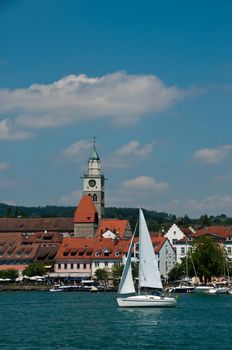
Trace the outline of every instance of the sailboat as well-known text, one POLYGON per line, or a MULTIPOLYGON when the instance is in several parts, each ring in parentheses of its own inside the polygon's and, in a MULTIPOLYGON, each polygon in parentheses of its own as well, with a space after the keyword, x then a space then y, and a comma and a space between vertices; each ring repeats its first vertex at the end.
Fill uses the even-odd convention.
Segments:
POLYGON ((132 275, 131 260, 132 249, 135 232, 132 237, 130 244, 126 261, 119 286, 117 300, 119 307, 171 307, 176 305, 176 299, 172 297, 167 296, 162 293, 163 289, 160 273, 158 267, 158 263, 154 252, 152 243, 142 209, 139 209, 139 269, 138 288, 138 292, 136 293, 132 275), (144 288, 151 288, 157 290, 157 292, 149 294, 142 294, 141 291, 144 288), (135 295, 125 296, 129 294, 133 294, 135 295))

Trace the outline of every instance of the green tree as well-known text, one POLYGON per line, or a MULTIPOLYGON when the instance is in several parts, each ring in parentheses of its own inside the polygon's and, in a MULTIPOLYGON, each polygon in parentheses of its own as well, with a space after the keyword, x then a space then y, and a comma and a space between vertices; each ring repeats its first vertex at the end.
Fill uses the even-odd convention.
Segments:
POLYGON ((203 227, 212 225, 211 224, 211 219, 207 216, 209 215, 202 215, 199 220, 199 224, 203 227))
POLYGON ((47 271, 44 265, 44 263, 38 262, 34 262, 30 264, 29 264, 27 268, 24 269, 23 274, 29 277, 36 276, 41 276, 45 275, 47 271))
POLYGON ((121 265, 114 265, 112 268, 111 274, 113 281, 114 286, 118 286, 119 284, 120 279, 122 274, 123 268, 125 266, 121 265))
POLYGON ((107 283, 108 278, 109 280, 109 272, 105 269, 104 268, 102 269, 100 268, 95 271, 95 276, 98 281, 104 282, 105 286, 107 283))
MULTIPOLYGON (((200 279, 201 282, 205 282, 210 281, 211 277, 214 276, 218 277, 223 275, 224 257, 223 250, 219 243, 212 238, 208 236, 203 236, 197 239, 196 239, 193 245, 192 257, 193 263, 195 267, 197 275, 200 279)), ((189 270, 192 275, 194 275, 193 271, 189 270)))
POLYGON ((1 270, 0 273, 0 278, 6 279, 7 278, 11 279, 13 282, 18 276, 18 271, 14 269, 7 269, 5 270, 1 270))
POLYGON ((182 261, 181 263, 176 263, 174 267, 169 271, 168 276, 169 281, 173 282, 177 280, 183 279, 185 275, 185 262, 182 261))

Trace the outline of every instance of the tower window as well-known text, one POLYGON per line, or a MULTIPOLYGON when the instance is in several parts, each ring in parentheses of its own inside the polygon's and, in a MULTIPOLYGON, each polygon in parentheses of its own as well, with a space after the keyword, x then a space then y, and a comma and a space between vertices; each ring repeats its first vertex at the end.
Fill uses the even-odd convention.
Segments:
POLYGON ((97 200, 97 195, 95 193, 93 196, 93 201, 96 202, 97 200))

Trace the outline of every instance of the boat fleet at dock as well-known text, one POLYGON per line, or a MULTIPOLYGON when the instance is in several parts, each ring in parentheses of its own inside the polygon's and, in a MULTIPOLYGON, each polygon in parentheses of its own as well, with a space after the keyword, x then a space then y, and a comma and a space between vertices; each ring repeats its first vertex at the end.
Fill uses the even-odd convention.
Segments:
POLYGON ((193 285, 189 283, 183 283, 185 282, 166 288, 166 292, 171 293, 177 293, 175 294, 182 293, 196 293, 217 294, 231 294, 232 296, 232 285, 231 285, 226 282, 222 283, 218 283, 212 284, 214 283, 202 285, 201 284, 197 285, 193 285))

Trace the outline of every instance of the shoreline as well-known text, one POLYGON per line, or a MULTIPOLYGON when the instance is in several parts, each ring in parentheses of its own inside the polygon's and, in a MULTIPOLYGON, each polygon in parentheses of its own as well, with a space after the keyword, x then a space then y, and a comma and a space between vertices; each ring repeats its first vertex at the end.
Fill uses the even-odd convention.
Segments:
MULTIPOLYGON (((8 284, 4 285, 0 285, 0 292, 15 292, 34 291, 50 291, 50 289, 54 286, 52 285, 45 285, 47 284, 35 285, 30 284, 28 285, 19 285, 11 284, 8 284)), ((75 290, 69 291, 61 291, 64 292, 86 292, 84 293, 89 292, 90 294, 90 290, 85 288, 80 288, 75 290)), ((104 290, 100 289, 102 290, 98 290, 98 292, 105 292, 103 293, 110 292, 115 292, 118 290, 116 289, 108 289, 104 290)))

